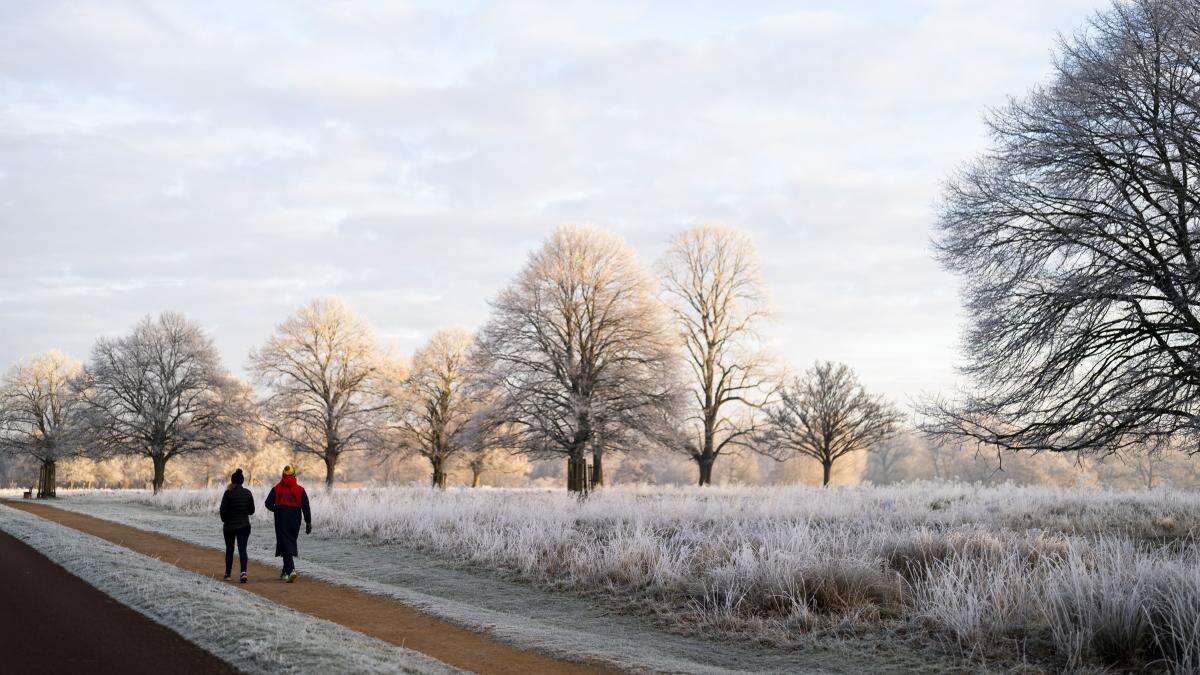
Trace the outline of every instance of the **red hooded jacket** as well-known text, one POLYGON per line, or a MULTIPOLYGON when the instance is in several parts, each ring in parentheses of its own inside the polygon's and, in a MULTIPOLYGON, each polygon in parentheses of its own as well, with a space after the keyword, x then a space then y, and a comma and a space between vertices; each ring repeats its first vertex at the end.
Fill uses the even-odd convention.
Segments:
POLYGON ((279 483, 275 485, 273 489, 274 497, 274 505, 279 506, 297 508, 301 508, 305 491, 303 487, 298 484, 295 476, 284 475, 281 479, 279 483))

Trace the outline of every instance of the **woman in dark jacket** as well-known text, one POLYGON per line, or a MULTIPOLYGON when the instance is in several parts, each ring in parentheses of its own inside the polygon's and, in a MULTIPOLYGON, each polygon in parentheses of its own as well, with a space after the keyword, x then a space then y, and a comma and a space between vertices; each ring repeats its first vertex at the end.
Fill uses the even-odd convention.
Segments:
POLYGON ((274 524, 277 540, 275 557, 283 557, 283 567, 280 578, 291 584, 298 576, 294 568, 294 557, 298 556, 298 537, 302 516, 306 526, 305 530, 306 534, 311 534, 311 515, 308 497, 303 487, 297 483, 294 468, 290 465, 284 467, 281 481, 272 488, 264 504, 268 510, 274 513, 274 524))
POLYGON ((247 583, 247 557, 246 548, 251 529, 249 517, 255 510, 253 494, 243 486, 244 478, 242 470, 239 468, 232 474, 230 483, 223 496, 219 511, 223 526, 223 530, 226 547, 224 579, 229 580, 232 570, 233 552, 235 540, 237 545, 240 564, 240 583, 247 583))

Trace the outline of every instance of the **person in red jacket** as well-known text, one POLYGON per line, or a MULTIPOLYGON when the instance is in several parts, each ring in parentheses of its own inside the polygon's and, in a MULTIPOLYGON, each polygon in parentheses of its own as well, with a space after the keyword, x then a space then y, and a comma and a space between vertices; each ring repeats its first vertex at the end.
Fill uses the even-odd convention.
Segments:
POLYGON ((298 556, 298 537, 302 516, 305 523, 305 534, 311 534, 311 512, 308 498, 304 488, 297 483, 294 467, 290 465, 284 467, 281 480, 270 490, 265 503, 266 508, 274 514, 274 524, 277 541, 275 556, 283 558, 283 567, 280 578, 288 583, 293 583, 298 576, 294 566, 294 558, 298 556))

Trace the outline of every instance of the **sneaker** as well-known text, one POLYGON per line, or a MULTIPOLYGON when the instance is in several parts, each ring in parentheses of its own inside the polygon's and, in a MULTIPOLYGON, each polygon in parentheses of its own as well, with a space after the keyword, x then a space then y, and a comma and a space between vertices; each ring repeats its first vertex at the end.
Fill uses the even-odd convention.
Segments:
POLYGON ((281 572, 280 579, 280 580, 287 581, 289 578, 289 574, 285 572, 281 572))
POLYGON ((298 573, 294 571, 288 576, 287 581, 287 583, 292 583, 298 579, 298 573))
POLYGON ((247 578, 247 573, 244 572, 240 574, 239 583, 247 583, 248 579, 247 578))
POLYGON ((223 579, 227 581, 230 580, 231 576, 230 573, 226 573, 223 578, 223 579))

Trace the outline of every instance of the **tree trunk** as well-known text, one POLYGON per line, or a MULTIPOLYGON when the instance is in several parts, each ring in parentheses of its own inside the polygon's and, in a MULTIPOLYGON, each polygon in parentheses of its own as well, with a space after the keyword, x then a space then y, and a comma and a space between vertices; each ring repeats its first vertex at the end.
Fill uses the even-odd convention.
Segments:
POLYGON ((830 481, 831 471, 833 463, 831 459, 830 461, 822 461, 823 472, 823 476, 822 487, 827 487, 830 481))
POLYGON ((325 485, 327 490, 332 490, 334 483, 334 477, 336 465, 338 457, 338 453, 326 453, 323 457, 326 467, 325 485))
POLYGON ((577 452, 568 456, 568 469, 567 486, 569 491, 574 492, 586 492, 587 488, 587 470, 586 455, 581 452, 577 452))
POLYGON ((712 482, 712 472, 716 457, 710 454, 703 454, 696 458, 699 471, 699 475, 698 486, 710 486, 712 482))
POLYGON ((591 478, 591 487, 593 488, 604 485, 604 479, 602 465, 603 450, 598 447, 593 450, 593 470, 591 478))
POLYGON ((41 499, 46 498, 56 498, 56 461, 53 459, 47 459, 42 461, 39 473, 39 477, 37 489, 37 498, 41 499))
POLYGON ((703 445, 700 449, 700 456, 696 458, 699 470, 698 486, 710 486, 712 481, 712 470, 717 456, 714 450, 715 438, 715 410, 706 406, 706 411, 703 438, 703 445))
POLYGON ((481 486, 481 472, 477 470, 473 469, 472 472, 472 479, 471 488, 477 488, 481 486))
POLYGON ((430 459, 433 471, 432 476, 432 487, 443 489, 446 487, 446 474, 444 470, 444 458, 438 457, 430 459))
POLYGON ((152 455, 151 457, 153 464, 153 472, 152 488, 154 494, 159 494, 163 487, 165 480, 165 468, 167 461, 166 455, 152 455))
POLYGON ((586 456, 586 448, 592 439, 591 421, 590 416, 586 410, 581 412, 578 421, 578 427, 573 435, 572 442, 568 449, 568 491, 586 493, 588 488, 588 476, 586 456))

